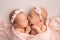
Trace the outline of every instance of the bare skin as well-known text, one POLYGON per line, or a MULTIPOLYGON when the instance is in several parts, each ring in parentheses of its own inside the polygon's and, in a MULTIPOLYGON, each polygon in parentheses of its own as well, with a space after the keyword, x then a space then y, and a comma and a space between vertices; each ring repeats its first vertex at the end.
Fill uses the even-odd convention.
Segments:
POLYGON ((28 33, 28 35, 31 30, 30 26, 28 25, 28 21, 27 17, 24 12, 20 12, 16 17, 15 19, 15 23, 13 24, 15 28, 15 30, 23 33, 28 33))
POLYGON ((35 11, 36 8, 32 8, 30 11, 29 16, 28 14, 28 19, 31 26, 32 24, 31 28, 32 28, 31 34, 33 35, 43 32, 47 31, 46 30, 46 25, 45 27, 44 23, 47 18, 47 14, 45 9, 43 8, 41 8, 41 15, 43 19, 41 21, 41 19, 37 13, 35 11))

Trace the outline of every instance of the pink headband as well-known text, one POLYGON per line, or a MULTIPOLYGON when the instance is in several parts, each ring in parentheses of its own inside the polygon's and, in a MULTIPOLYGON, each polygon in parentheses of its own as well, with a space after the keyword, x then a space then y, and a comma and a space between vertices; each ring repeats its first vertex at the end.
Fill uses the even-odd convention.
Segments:
POLYGON ((24 11, 20 9, 19 9, 17 10, 16 10, 14 15, 12 17, 10 22, 13 23, 14 21, 14 20, 19 13, 20 12, 24 11))
POLYGON ((35 7, 37 9, 35 11, 38 15, 39 13, 39 15, 42 20, 41 12, 41 8, 39 7, 35 7))

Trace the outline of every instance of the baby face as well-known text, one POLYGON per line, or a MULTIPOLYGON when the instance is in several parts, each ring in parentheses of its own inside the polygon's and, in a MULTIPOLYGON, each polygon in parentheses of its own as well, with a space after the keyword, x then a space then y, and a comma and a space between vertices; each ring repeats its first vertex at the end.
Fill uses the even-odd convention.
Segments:
POLYGON ((26 17, 25 13, 22 12, 16 16, 16 19, 15 19, 19 27, 24 27, 22 28, 27 27, 28 23, 27 16, 26 17))
POLYGON ((37 24, 35 23, 39 22, 39 17, 37 16, 33 16, 35 15, 31 16, 33 17, 29 16, 29 20, 30 24, 37 24))
POLYGON ((36 9, 37 8, 32 8, 29 14, 28 18, 30 22, 30 24, 35 24, 39 22, 41 23, 45 21, 47 18, 47 14, 45 9, 44 8, 40 8, 41 10, 41 12, 39 11, 40 14, 37 14, 39 13, 35 11, 36 9), (41 18, 42 16, 42 20, 41 18), (41 16, 41 17, 40 18, 40 16, 41 16))
POLYGON ((37 13, 35 12, 35 8, 33 8, 30 12, 28 18, 28 19, 30 23, 31 24, 35 24, 39 22, 41 20, 37 13))

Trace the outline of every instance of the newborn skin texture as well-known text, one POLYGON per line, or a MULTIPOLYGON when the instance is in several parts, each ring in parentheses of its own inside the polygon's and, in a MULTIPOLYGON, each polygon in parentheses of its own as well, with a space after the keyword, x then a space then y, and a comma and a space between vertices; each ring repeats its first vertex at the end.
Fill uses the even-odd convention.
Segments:
POLYGON ((46 30, 45 22, 47 18, 47 13, 45 9, 41 7, 33 7, 30 11, 28 17, 29 23, 31 26, 32 30, 31 31, 32 36, 33 35, 43 32, 47 31, 46 30))

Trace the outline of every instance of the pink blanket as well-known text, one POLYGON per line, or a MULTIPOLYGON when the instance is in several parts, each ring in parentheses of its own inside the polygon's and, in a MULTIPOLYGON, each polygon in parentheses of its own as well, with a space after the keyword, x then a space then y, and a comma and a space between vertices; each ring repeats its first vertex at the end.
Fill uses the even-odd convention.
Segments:
POLYGON ((25 33, 21 33, 14 30, 14 28, 8 23, 10 22, 6 22, 0 21, 0 40, 60 40, 60 18, 59 17, 55 17, 57 18, 54 18, 47 20, 46 24, 47 26, 47 31, 43 33, 40 33, 36 35, 30 35, 25 33))

